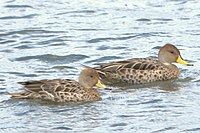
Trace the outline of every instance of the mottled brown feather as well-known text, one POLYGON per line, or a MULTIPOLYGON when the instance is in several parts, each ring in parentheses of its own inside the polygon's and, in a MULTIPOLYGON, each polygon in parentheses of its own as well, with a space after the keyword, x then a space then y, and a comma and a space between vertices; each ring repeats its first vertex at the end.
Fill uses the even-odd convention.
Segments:
POLYGON ((176 61, 179 55, 181 58, 180 52, 174 45, 170 44, 166 44, 160 49, 158 59, 140 58, 134 58, 122 61, 116 61, 116 62, 97 64, 101 67, 98 70, 99 74, 102 79, 112 83, 112 84, 122 82, 136 84, 148 83, 150 82, 166 80, 173 79, 178 77, 180 73, 178 68, 173 64, 171 63, 176 62, 176 61))
POLYGON ((98 92, 95 88, 91 88, 98 82, 99 77, 97 72, 93 69, 88 67, 82 71, 80 75, 80 83, 74 80, 68 79, 61 79, 43 80, 35 81, 19 82, 19 84, 24 85, 25 89, 25 91, 20 93, 15 93, 9 94, 13 97, 18 98, 28 98, 37 99, 48 100, 58 102, 67 102, 74 101, 72 102, 83 101, 90 101, 101 100, 100 96, 98 92), (88 87, 83 87, 85 86, 90 86, 88 87))

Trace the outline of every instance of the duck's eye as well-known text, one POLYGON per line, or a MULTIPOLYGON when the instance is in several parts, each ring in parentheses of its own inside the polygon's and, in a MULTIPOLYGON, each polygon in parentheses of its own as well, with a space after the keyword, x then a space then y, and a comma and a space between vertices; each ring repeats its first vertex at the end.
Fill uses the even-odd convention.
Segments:
POLYGON ((91 78, 93 78, 93 75, 90 75, 91 78))
POLYGON ((172 51, 169 53, 174 54, 174 52, 172 51))

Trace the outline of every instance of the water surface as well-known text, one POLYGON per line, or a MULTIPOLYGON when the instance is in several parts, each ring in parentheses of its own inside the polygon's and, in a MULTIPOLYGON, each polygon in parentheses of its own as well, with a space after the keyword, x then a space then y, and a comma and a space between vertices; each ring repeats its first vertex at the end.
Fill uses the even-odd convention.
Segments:
POLYGON ((0 2, 0 93, 0 132, 7 132, 104 132, 148 132, 152 133, 169 132, 200 132, 200 102, 200 91, 199 87, 200 83, 200 56, 199 58, 200 50, 199 38, 200 32, 200 2, 197 0, 160 0, 156 1, 144 0, 135 0, 131 2, 119 0, 101 0, 97 1, 89 0, 60 0, 56 1, 52 0, 5 0, 0 2), (9 98, 6 94, 23 90, 22 86, 16 83, 20 81, 61 78, 69 78, 77 80, 79 72, 83 69, 80 64, 92 66, 96 63, 120 60, 137 57, 156 57, 160 47, 167 43, 171 43, 176 45, 180 49, 183 58, 193 63, 193 67, 178 65, 181 70, 181 74, 179 78, 175 80, 140 86, 118 87, 111 87, 107 90, 99 89, 103 100, 95 102, 80 104, 55 104, 33 100, 18 100, 9 98))

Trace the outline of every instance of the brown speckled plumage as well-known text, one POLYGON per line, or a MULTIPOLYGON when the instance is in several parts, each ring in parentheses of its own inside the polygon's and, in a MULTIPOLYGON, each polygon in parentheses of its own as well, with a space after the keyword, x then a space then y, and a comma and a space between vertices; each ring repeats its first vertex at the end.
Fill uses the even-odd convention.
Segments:
MULTIPOLYGON (((99 78, 98 73, 93 69, 88 67, 82 71, 79 77, 79 82, 69 79, 62 79, 44 80, 36 81, 18 82, 23 85, 24 85, 25 89, 25 91, 20 93, 16 93, 10 94, 12 97, 19 98, 26 98, 48 100, 58 102, 68 102, 87 101, 92 101, 101 100, 100 96, 98 92, 95 88, 92 88, 93 86, 98 85, 99 78)), ((99 86, 102 87, 104 86, 99 86)))
POLYGON ((99 74, 102 79, 112 83, 119 83, 121 82, 135 84, 150 83, 150 82, 167 80, 176 78, 179 76, 180 72, 178 68, 173 64, 171 63, 176 62, 178 62, 182 64, 189 65, 191 65, 184 61, 180 61, 181 58, 179 50, 173 45, 171 44, 167 44, 161 48, 158 55, 158 60, 154 59, 140 58, 127 59, 129 60, 115 62, 98 64, 100 65, 100 69, 98 69, 99 74))

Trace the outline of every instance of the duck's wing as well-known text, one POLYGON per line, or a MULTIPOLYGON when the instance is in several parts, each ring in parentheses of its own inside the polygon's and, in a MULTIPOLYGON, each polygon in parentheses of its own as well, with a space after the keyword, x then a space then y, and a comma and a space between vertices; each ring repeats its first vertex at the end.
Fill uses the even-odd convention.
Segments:
POLYGON ((123 69, 141 70, 151 70, 155 69, 160 65, 158 61, 153 59, 139 58, 132 58, 134 59, 123 60, 125 61, 120 61, 108 63, 97 64, 100 65, 100 69, 99 70, 103 72, 107 72, 114 73, 123 69))
POLYGON ((24 85, 26 91, 29 92, 46 92, 50 93, 63 92, 76 92, 78 88, 79 89, 81 89, 82 88, 78 82, 74 80, 66 79, 54 79, 50 80, 46 80, 32 81, 20 82, 18 83, 24 85))
POLYGON ((12 97, 19 98, 38 98, 51 100, 55 101, 55 98, 61 93, 76 93, 82 91, 83 91, 83 87, 81 87, 81 86, 77 81, 68 79, 55 79, 51 80, 46 80, 32 81, 20 82, 18 83, 24 85, 25 89, 25 91, 24 92, 14 93, 8 94, 11 95, 12 97))

